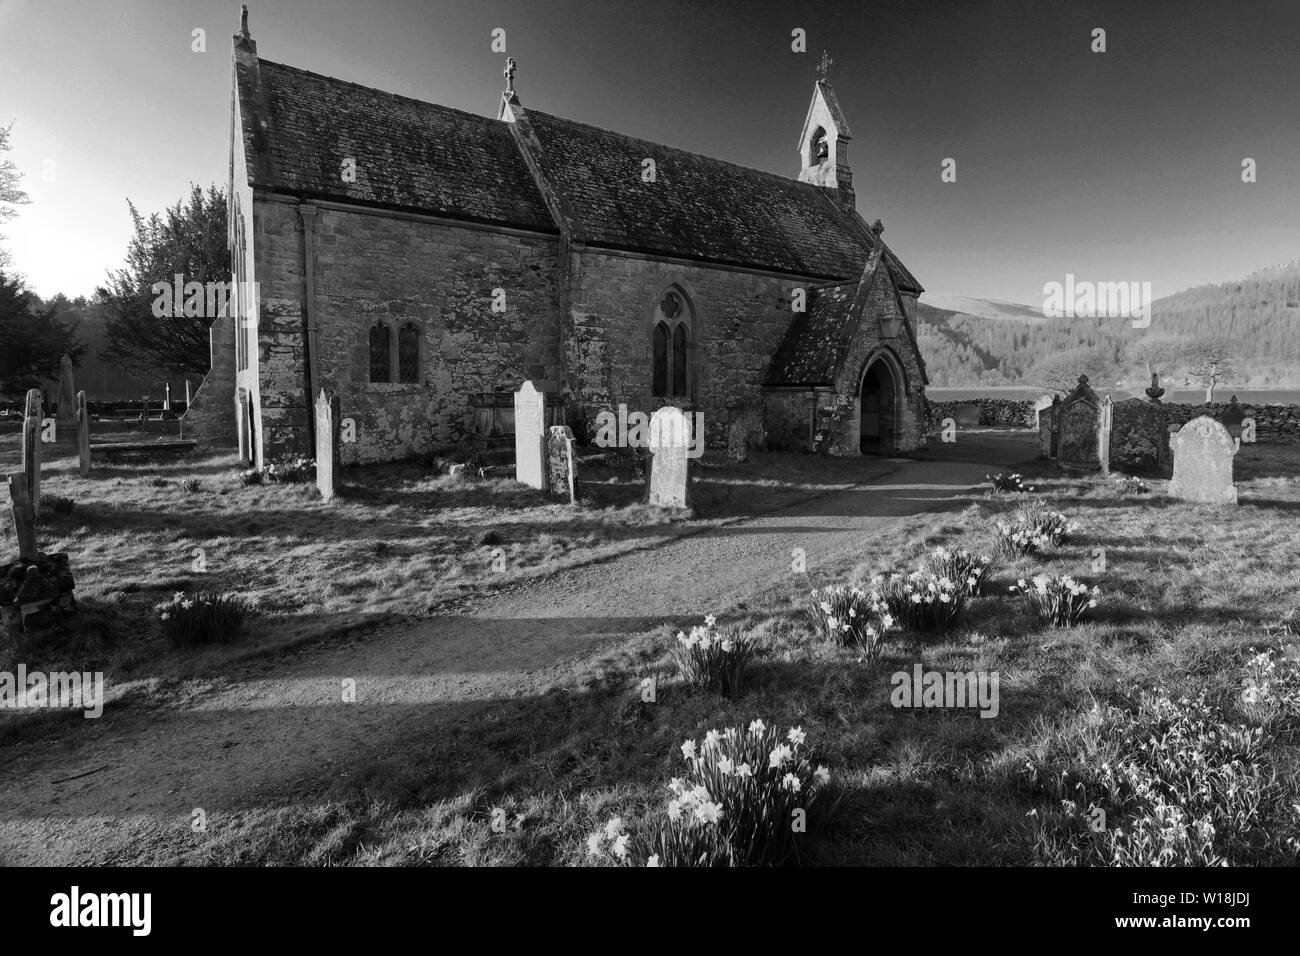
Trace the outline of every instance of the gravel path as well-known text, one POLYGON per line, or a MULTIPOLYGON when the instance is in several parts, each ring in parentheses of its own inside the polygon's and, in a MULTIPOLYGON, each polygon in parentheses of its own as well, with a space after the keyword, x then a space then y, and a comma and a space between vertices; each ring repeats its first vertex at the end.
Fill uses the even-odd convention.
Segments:
POLYGON ((129 858, 133 841, 187 846, 193 809, 213 812, 285 796, 299 781, 344 775, 354 754, 406 748, 469 709, 543 691, 574 671, 596 650, 669 621, 696 619, 791 581, 792 548, 804 548, 809 573, 864 550, 896 519, 932 510, 960 508, 991 467, 985 462, 891 460, 875 463, 888 473, 854 489, 491 594, 452 615, 377 629, 346 643, 310 648, 283 660, 242 665, 225 685, 174 709, 130 712, 51 725, 49 737, 9 746, 0 780, 0 864, 67 864, 129 858), (344 680, 356 681, 356 703, 342 702, 344 680))

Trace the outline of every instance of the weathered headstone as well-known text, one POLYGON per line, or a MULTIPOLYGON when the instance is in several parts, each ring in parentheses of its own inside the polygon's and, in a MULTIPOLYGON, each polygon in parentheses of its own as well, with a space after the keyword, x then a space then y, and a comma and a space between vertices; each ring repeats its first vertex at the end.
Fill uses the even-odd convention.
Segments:
POLYGON ((1233 482, 1233 464, 1237 446, 1227 428, 1210 416, 1200 416, 1184 425, 1171 439, 1173 455, 1173 475, 1167 491, 1170 497, 1193 502, 1215 504, 1236 504, 1238 500, 1237 490, 1233 482))
POLYGON ((1054 400, 1054 396, 1045 394, 1036 399, 1033 404, 1034 418, 1034 428, 1041 429, 1042 415, 1043 411, 1051 408, 1054 400))
POLYGON ((553 497, 575 504, 578 500, 577 463, 575 452, 575 439, 569 426, 553 426, 548 429, 546 445, 547 455, 547 473, 549 494, 553 497))
POLYGON ((1107 444, 1110 424, 1103 407, 1102 399, 1089 385, 1087 375, 1081 375, 1077 387, 1058 405, 1055 418, 1058 443, 1056 456, 1062 467, 1073 471, 1106 472, 1109 467, 1108 461, 1103 463, 1101 455, 1103 444, 1102 430, 1104 426, 1107 444))
POLYGON ((1243 424, 1246 418, 1246 413, 1238 402, 1237 395, 1232 395, 1228 406, 1219 417, 1219 422, 1225 426, 1234 440, 1241 438, 1243 430, 1243 424))
POLYGON ((1096 435, 1098 460, 1101 474, 1108 476, 1110 472, 1110 438, 1113 425, 1113 404, 1110 396, 1105 396, 1100 406, 1096 435))
POLYGON ((338 396, 329 394, 322 387, 315 403, 315 450, 316 484, 324 501, 331 501, 339 488, 340 405, 338 396))
POLYGON ((728 457, 737 462, 745 462, 748 458, 748 434, 749 430, 747 424, 743 419, 737 418, 728 427, 728 457))
POLYGON ((40 389, 32 389, 27 392, 23 434, 22 457, 23 472, 26 479, 26 493, 30 501, 34 517, 39 517, 40 506, 41 452, 41 429, 43 414, 43 404, 40 389))
POLYGON ((66 352, 61 359, 60 380, 59 385, 57 422, 58 426, 72 426, 75 422, 76 407, 72 359, 66 352))
POLYGON ((192 392, 191 383, 187 378, 185 381, 185 402, 186 410, 188 411, 192 404, 192 392))
POLYGON ((89 432, 89 417, 85 393, 82 391, 77 393, 76 400, 77 438, 80 472, 82 476, 88 475, 91 468, 90 439, 89 432))
POLYGON ((22 560, 34 562, 37 558, 35 523, 36 518, 28 491, 26 477, 23 473, 8 475, 8 484, 19 555, 22 560))
POLYGON ((690 423, 685 413, 677 407, 665 406, 654 412, 650 419, 648 444, 651 453, 650 474, 647 489, 647 502, 653 505, 685 508, 690 506, 689 453, 691 446, 690 423))
POLYGON ((1125 469, 1158 470, 1167 467, 1169 456, 1168 411, 1164 404, 1136 399, 1129 399, 1115 404, 1113 408, 1113 423, 1110 439, 1110 460, 1112 465, 1125 469))
POLYGON ((170 383, 164 383, 163 411, 168 413, 171 409, 170 388, 170 383))
POLYGON ((539 490, 546 490, 546 477, 544 467, 544 448, 545 394, 536 390, 531 381, 525 381, 514 395, 515 463, 517 481, 539 490))
POLYGON ((1039 417, 1039 437, 1041 454, 1048 458, 1055 458, 1057 453, 1059 433, 1057 429, 1057 420, 1060 404, 1060 395, 1053 397, 1052 402, 1039 417))

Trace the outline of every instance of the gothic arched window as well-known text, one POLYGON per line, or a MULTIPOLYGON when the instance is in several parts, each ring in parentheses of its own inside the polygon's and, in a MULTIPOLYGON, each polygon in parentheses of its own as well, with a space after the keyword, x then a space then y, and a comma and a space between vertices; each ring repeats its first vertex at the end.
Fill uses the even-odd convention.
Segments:
POLYGON ((398 381, 402 383, 419 383, 419 328, 413 323, 408 322, 400 329, 398 337, 398 381))
POLYGON ((372 383, 386 383, 391 381, 390 359, 391 335, 389 327, 382 322, 378 322, 369 329, 369 378, 372 383))
POLYGON ((669 290, 656 306, 652 338, 652 392, 658 397, 690 398, 693 386, 691 329, 691 312, 684 302, 684 297, 675 290, 669 290))

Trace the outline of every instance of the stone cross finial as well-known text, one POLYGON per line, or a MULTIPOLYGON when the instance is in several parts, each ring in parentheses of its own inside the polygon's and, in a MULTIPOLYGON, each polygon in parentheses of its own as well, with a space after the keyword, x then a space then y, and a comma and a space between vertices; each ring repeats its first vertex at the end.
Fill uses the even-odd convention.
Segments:
POLYGON ((247 4, 241 4, 240 35, 246 38, 250 37, 248 22, 248 8, 247 4))
POLYGON ((506 93, 514 93, 514 79, 516 72, 516 60, 512 57, 508 57, 506 63, 506 65, 503 71, 507 84, 506 93))
POLYGON ((833 59, 829 55, 827 51, 823 51, 818 67, 819 81, 824 82, 828 81, 830 68, 833 63, 833 59))

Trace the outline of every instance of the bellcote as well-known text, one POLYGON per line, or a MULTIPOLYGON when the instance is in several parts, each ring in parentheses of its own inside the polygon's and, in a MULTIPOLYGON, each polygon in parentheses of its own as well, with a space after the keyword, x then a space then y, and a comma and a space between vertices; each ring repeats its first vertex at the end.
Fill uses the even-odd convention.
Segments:
POLYGON ((855 196, 852 181, 852 173, 848 160, 848 143, 851 138, 851 133, 828 79, 817 80, 798 146, 801 163, 798 181, 814 184, 826 190, 829 196, 840 208, 852 212, 855 207, 855 196))

